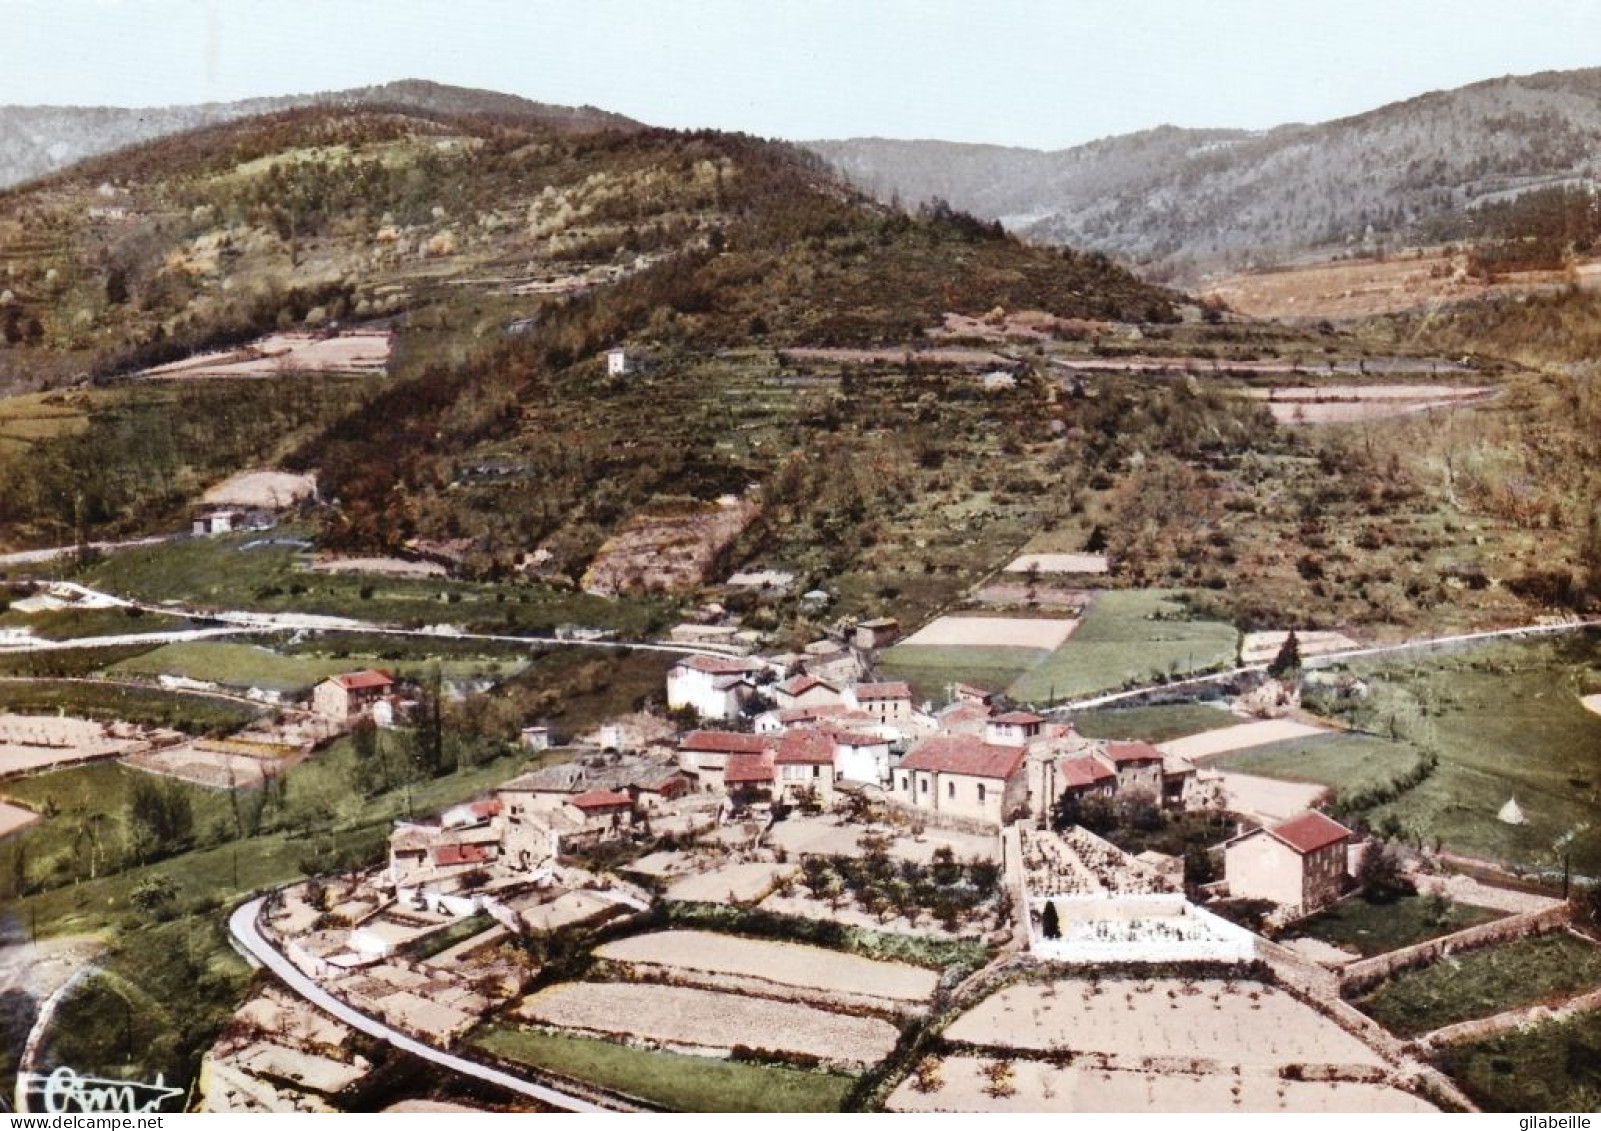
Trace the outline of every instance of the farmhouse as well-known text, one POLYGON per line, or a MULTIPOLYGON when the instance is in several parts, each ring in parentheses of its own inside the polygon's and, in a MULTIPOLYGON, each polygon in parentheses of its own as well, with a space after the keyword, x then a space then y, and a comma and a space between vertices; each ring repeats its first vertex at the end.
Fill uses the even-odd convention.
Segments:
POLYGON ((857 684, 847 689, 843 696, 846 706, 866 713, 881 723, 900 723, 910 720, 914 710, 912 693, 909 684, 899 681, 894 682, 868 683, 857 684))
POLYGON ((854 637, 855 646, 860 650, 869 651, 886 646, 894 640, 900 631, 898 621, 893 618, 879 618, 858 623, 854 637))
POLYGON ((586 831, 591 830, 615 831, 632 824, 634 807, 633 799, 627 794, 607 789, 593 789, 573 796, 567 802, 570 816, 574 817, 586 831))
POLYGON ((795 676, 773 688, 773 700, 780 710, 800 708, 834 706, 842 703, 841 690, 833 684, 816 676, 803 674, 795 676))
POLYGON ((776 779, 775 751, 768 749, 755 753, 737 753, 729 755, 721 777, 727 792, 735 794, 753 790, 771 790, 776 779))
POLYGON ((195 518, 192 524, 192 534, 199 536, 214 535, 228 533, 242 525, 244 517, 242 512, 234 510, 217 510, 205 513, 195 518))
POLYGON ((924 740, 896 767, 893 799, 903 804, 961 819, 995 825, 1003 824, 1008 814, 1027 802, 1023 747, 995 745, 970 736, 937 735, 924 740))
POLYGON ((833 736, 820 730, 796 729, 785 734, 779 742, 774 760, 779 793, 785 800, 793 800, 802 792, 811 791, 817 801, 826 806, 834 801, 837 766, 836 748, 833 736))
POLYGON ((1349 829, 1317 811, 1308 811, 1281 823, 1260 828, 1231 839, 1225 846, 1225 872, 1231 897, 1265 899, 1288 908, 1310 911, 1329 903, 1343 892, 1347 883, 1347 847, 1354 834, 1349 829))
POLYGON ((734 755, 765 755, 776 749, 777 742, 770 736, 698 729, 681 740, 679 751, 679 768, 694 781, 700 792, 723 792, 725 788, 724 774, 734 755))
POLYGON ((691 780, 672 764, 631 755, 607 764, 589 765, 573 762, 543 767, 502 784, 496 792, 505 803, 518 805, 526 812, 550 812, 572 804, 579 795, 599 790, 617 793, 646 808, 654 808, 691 790, 691 780))
POLYGON ((763 665, 756 660, 695 655, 683 659, 669 671, 666 682, 668 705, 673 710, 688 708, 705 718, 726 720, 738 717, 744 704, 756 694, 755 677, 763 671, 763 665))
POLYGON ((343 723, 350 722, 371 709, 393 691, 395 680, 388 673, 376 670, 367 670, 330 677, 315 686, 312 696, 313 710, 320 716, 343 723))
POLYGON ((1026 711, 1012 711, 989 719, 986 726, 986 740, 998 745, 1026 746, 1031 740, 1040 736, 1046 721, 1042 716, 1026 711))
POLYGON ((1112 742, 1096 753, 1116 772, 1118 793, 1143 792, 1158 800, 1164 796, 1164 754, 1153 746, 1140 742, 1112 742))

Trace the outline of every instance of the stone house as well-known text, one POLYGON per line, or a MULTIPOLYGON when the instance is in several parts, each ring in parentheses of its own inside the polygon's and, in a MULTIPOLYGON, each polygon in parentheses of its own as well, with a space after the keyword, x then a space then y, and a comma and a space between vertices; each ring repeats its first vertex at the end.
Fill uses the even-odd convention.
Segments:
POLYGON ((1310 810, 1288 820, 1238 835, 1225 844, 1225 875, 1231 897, 1268 900, 1288 908, 1311 911, 1330 903, 1348 889, 1347 848, 1354 835, 1351 830, 1321 813, 1310 810))

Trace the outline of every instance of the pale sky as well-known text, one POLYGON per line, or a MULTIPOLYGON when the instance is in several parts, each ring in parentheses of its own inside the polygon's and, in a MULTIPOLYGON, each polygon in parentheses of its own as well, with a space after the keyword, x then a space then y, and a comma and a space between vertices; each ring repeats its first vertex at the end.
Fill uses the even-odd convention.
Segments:
POLYGON ((140 0, 0 0, 0 104, 160 105, 343 88, 411 77, 500 90, 547 102, 597 105, 661 126, 722 128, 795 139, 855 136, 926 137, 1053 148, 1162 124, 1256 128, 1343 116, 1406 97, 1501 75, 1601 65, 1601 4, 1593 0, 1089 0, 140 0))

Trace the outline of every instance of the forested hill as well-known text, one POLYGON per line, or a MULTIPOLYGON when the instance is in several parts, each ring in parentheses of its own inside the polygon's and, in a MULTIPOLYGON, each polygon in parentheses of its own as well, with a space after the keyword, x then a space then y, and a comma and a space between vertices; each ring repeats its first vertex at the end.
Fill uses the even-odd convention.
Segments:
POLYGON ((162 107, 0 106, 0 188, 44 176, 83 159, 193 129, 306 106, 399 106, 417 110, 466 114, 490 114, 585 130, 608 128, 631 129, 639 124, 616 114, 589 107, 567 107, 538 103, 512 95, 450 86, 417 79, 338 91, 251 99, 232 102, 162 107))
POLYGON ((1592 182, 1601 166, 1594 141, 1601 129, 1601 68, 1496 79, 1445 92, 1431 93, 1348 118, 1313 125, 1287 125, 1265 132, 1160 128, 1054 152, 929 141, 893 141, 872 138, 808 143, 854 182, 879 195, 914 202, 937 197, 1036 239, 1102 250, 1181 276, 1209 267, 1270 263, 1300 251, 1416 236, 1433 223, 1531 189, 1592 182))
POLYGON ((761 482, 791 450, 804 451, 838 419, 825 394, 805 397, 802 416, 753 440, 754 458, 731 458, 729 412, 770 404, 744 378, 790 346, 915 347, 951 313, 981 317, 999 307, 1080 319, 1157 323, 1177 320, 1176 295, 1141 281, 1100 255, 1026 245, 992 225, 949 210, 895 211, 842 184, 805 150, 739 135, 615 129, 585 130, 498 114, 426 112, 395 108, 306 108, 205 128, 103 156, 0 196, 0 376, 12 389, 102 385, 118 409, 0 463, 1 526, 36 543, 69 534, 78 514, 107 534, 168 522, 207 484, 248 459, 319 469, 340 510, 329 516, 330 537, 347 545, 393 545, 409 537, 486 537, 492 529, 527 549, 568 529, 580 556, 653 493, 678 489, 703 499, 761 482), (184 416, 151 433, 138 369, 286 329, 319 331, 337 323, 394 330, 395 353, 387 377, 351 388, 348 378, 285 375, 261 386, 184 395, 184 416), (624 389, 605 382, 601 351, 621 341, 642 347, 660 363, 651 380, 624 389), (483 514, 460 485, 467 470, 544 466, 539 493, 515 476, 483 514), (703 370, 730 352, 755 360, 737 370, 703 370), (260 423, 282 418, 274 437, 260 423))

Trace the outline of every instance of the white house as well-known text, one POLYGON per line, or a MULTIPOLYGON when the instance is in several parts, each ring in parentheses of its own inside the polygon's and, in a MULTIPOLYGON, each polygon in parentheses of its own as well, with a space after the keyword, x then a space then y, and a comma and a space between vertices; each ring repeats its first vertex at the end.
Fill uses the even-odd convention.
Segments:
POLYGON ((634 360, 625 348, 619 346, 608 350, 606 356, 608 376, 625 376, 634 371, 634 360))
POLYGON ((669 671, 666 682, 668 705, 670 709, 690 708, 704 718, 724 720, 736 718, 745 702, 756 694, 755 677, 763 670, 759 661, 743 658, 694 655, 683 659, 669 671))
POLYGON ((229 533, 242 523, 243 517, 242 513, 234 510, 217 510, 195 517, 192 526, 192 533, 199 536, 229 533))
POLYGON ((1031 740, 1040 736, 1046 720, 1042 716, 1026 711, 1012 711, 990 718, 986 724, 986 741, 996 745, 1026 746, 1031 740))
POLYGON ((835 745, 837 770, 839 779, 880 786, 888 784, 891 779, 890 740, 877 734, 868 734, 835 728, 830 733, 835 745))

